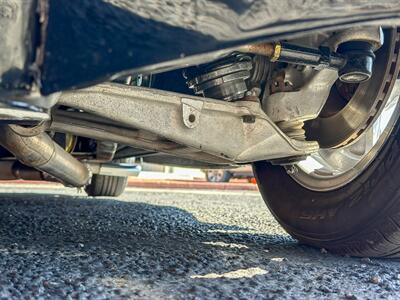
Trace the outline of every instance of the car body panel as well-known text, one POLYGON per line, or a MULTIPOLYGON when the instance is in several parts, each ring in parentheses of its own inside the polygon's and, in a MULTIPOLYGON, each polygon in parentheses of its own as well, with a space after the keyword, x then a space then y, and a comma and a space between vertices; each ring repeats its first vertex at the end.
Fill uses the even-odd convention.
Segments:
POLYGON ((132 0, 48 0, 48 22, 46 34, 46 49, 41 72, 41 90, 44 95, 62 90, 85 86, 111 78, 122 72, 156 71, 176 68, 177 66, 192 65, 211 60, 221 54, 217 51, 261 40, 275 40, 305 34, 309 32, 354 26, 358 24, 397 24, 400 19, 400 2, 396 0, 373 1, 369 0, 335 1, 318 1, 312 0, 302 1, 284 0, 280 1, 262 0, 249 1, 243 0, 188 1, 184 0, 169 1, 161 0, 144 1, 132 0))

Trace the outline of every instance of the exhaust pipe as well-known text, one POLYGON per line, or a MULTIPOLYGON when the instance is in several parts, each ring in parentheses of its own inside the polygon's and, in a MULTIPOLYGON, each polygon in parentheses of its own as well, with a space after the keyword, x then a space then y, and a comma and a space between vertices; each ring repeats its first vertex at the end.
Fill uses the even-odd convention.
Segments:
POLYGON ((31 167, 25 165, 18 161, 11 160, 9 161, 0 161, 0 180, 26 180, 31 181, 29 180, 36 181, 58 181, 53 177, 43 172, 31 167))
POLYGON ((47 173, 55 178, 60 180, 67 185, 77 187, 82 187, 86 185, 90 182, 91 175, 87 167, 68 153, 57 144, 45 133, 40 133, 34 136, 24 136, 17 133, 10 125, 0 126, 0 144, 15 156, 19 160, 26 165, 47 173))

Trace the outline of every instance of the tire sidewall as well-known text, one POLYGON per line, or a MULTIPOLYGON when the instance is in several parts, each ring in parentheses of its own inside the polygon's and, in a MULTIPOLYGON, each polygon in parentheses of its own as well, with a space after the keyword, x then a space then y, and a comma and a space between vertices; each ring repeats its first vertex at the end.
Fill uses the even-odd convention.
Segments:
POLYGON ((399 119, 393 129, 386 142, 373 161, 358 177, 348 184, 338 189, 325 192, 318 192, 307 189, 298 184, 281 166, 274 166, 266 162, 257 162, 253 164, 254 172, 262 195, 271 212, 283 227, 296 238, 311 244, 320 246, 322 241, 325 245, 331 241, 336 244, 341 240, 345 241, 355 235, 373 229, 385 216, 398 214, 400 210, 400 200, 398 179, 400 175, 399 119))

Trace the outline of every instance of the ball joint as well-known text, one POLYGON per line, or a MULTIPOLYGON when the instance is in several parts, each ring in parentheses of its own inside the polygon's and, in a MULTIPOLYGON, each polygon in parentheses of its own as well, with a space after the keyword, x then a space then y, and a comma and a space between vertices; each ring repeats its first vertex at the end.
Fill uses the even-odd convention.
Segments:
POLYGON ((337 52, 347 58, 346 63, 343 68, 339 69, 339 78, 342 82, 349 83, 361 83, 366 81, 370 79, 372 75, 375 58, 374 49, 372 44, 368 42, 360 41, 350 41, 342 44, 338 46, 337 52))

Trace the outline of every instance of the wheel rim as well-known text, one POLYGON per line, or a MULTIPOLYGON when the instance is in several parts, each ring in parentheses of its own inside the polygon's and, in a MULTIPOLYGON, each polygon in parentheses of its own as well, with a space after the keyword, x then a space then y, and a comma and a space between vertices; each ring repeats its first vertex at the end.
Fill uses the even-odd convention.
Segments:
POLYGON ((208 178, 209 181, 214 182, 218 182, 222 181, 223 175, 223 171, 221 170, 209 170, 207 174, 208 178))
POLYGON ((386 46, 387 56, 384 77, 376 78, 384 74, 378 72, 370 85, 360 85, 355 92, 353 97, 346 106, 337 113, 326 118, 321 118, 309 126, 312 138, 319 141, 321 146, 320 150, 295 166, 296 172, 290 172, 292 177, 300 184, 308 189, 318 191, 327 191, 339 188, 349 183, 359 176, 372 162, 388 138, 400 114, 399 104, 400 86, 400 80, 397 80, 399 64, 398 62, 399 32, 391 31, 385 33, 385 44, 389 36, 392 40, 386 46), (378 86, 378 78, 379 84, 378 90, 373 90, 376 100, 367 99, 363 104, 359 97, 366 97, 366 92, 378 86), (353 109, 354 120, 351 120, 351 113, 353 109), (326 132, 320 129, 324 128, 329 128, 326 132), (344 124, 334 123, 336 120, 344 124), (326 138, 327 134, 331 134, 330 138, 326 138), (318 129, 313 132, 313 127, 318 129), (337 134, 332 136, 337 130, 337 134))

